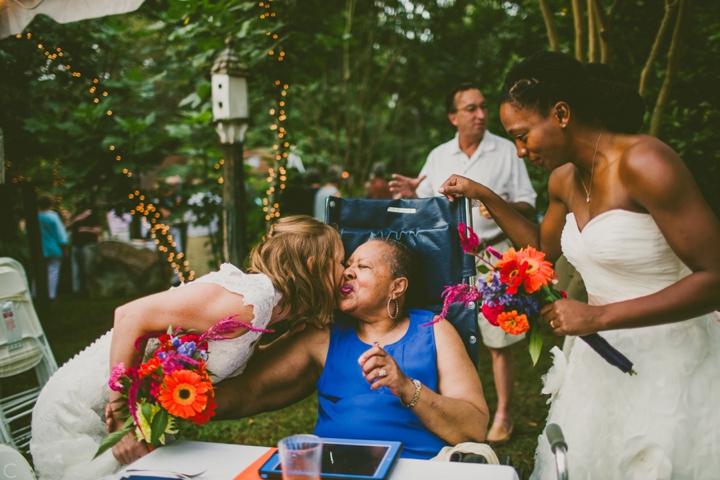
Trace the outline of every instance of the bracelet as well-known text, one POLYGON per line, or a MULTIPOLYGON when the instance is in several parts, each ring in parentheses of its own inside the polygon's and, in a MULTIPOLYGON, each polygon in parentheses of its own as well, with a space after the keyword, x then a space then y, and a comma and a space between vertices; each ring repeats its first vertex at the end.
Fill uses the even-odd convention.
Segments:
POLYGON ((415 386, 415 392, 410 404, 405 404, 400 397, 399 400, 402 406, 407 408, 411 408, 415 407, 419 399, 420 394, 422 387, 422 385, 420 381, 416 379, 412 379, 412 381, 415 386))

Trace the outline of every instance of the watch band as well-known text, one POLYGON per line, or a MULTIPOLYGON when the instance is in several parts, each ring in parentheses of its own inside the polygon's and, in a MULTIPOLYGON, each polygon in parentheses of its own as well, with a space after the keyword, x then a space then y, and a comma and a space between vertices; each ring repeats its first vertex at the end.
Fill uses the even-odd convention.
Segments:
POLYGON ((410 403, 406 404, 400 399, 399 399, 402 406, 408 408, 413 408, 417 403, 419 399, 420 394, 422 387, 422 385, 420 381, 416 379, 412 379, 412 381, 415 386, 415 392, 413 397, 410 403))

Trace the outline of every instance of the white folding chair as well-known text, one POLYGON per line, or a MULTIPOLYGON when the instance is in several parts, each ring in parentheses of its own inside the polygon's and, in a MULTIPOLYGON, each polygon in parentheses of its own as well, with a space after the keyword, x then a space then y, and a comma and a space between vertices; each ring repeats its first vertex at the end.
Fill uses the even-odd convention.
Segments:
POLYGON ((50 377, 57 369, 57 365, 33 305, 25 272, 21 264, 12 258, 0 256, 0 378, 15 376, 34 368, 37 376, 38 386, 0 399, 0 442, 9 445, 18 450, 26 449, 30 440, 30 425, 13 430, 10 423, 31 414, 40 391, 50 377))

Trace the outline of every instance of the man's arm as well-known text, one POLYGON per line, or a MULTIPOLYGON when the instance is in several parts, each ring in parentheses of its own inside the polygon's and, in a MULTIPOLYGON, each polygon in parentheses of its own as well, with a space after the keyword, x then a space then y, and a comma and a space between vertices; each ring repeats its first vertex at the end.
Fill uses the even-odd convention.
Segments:
POLYGON ((278 410, 293 404, 309 396, 316 388, 316 384, 321 375, 329 343, 329 328, 320 329, 308 328, 294 335, 286 334, 267 346, 259 348, 245 372, 237 377, 225 379, 217 385, 215 392, 216 410, 215 420, 222 420, 242 418, 265 412, 278 410))

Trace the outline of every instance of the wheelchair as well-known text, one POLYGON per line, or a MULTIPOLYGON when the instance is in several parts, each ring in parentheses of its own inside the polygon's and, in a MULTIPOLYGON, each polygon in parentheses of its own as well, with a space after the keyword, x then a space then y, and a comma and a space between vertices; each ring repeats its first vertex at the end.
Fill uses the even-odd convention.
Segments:
MULTIPOLYGON (((458 233, 458 225, 463 222, 472 229, 471 202, 464 198, 451 202, 444 197, 412 199, 376 200, 327 197, 325 206, 325 223, 334 226, 340 233, 347 257, 360 245, 374 238, 390 238, 404 243, 416 254, 419 264, 426 274, 422 275, 412 297, 407 300, 416 307, 440 313, 443 303, 441 293, 447 286, 461 283, 475 284, 475 258, 463 252, 458 233)), ((478 305, 473 302, 466 307, 458 304, 452 305, 446 318, 458 331, 473 362, 478 366, 479 346, 478 305)), ((568 480, 566 446, 560 426, 552 424, 547 427, 546 433, 556 457, 559 480, 568 480)), ((484 457, 469 455, 459 455, 450 461, 486 463, 484 457)), ((512 465, 508 455, 500 459, 501 464, 512 465)), ((521 479, 523 471, 518 471, 518 475, 521 479)))

